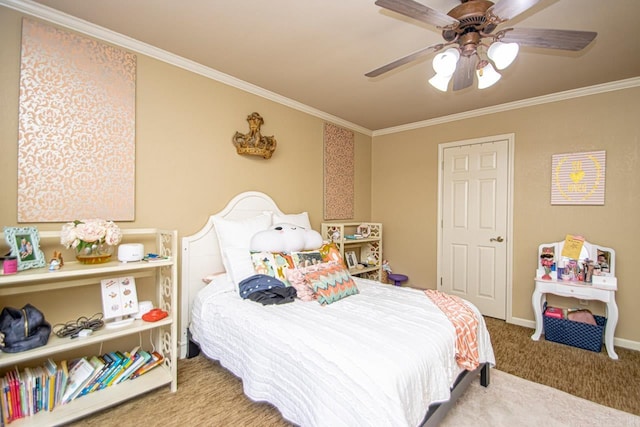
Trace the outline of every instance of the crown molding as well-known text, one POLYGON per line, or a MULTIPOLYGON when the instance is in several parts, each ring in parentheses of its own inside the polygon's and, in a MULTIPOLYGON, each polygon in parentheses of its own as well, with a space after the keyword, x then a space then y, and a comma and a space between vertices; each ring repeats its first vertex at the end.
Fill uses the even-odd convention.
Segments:
POLYGON ((0 0, 0 5, 98 39, 150 57, 272 101, 368 136, 374 137, 407 131, 507 111, 586 96, 636 87, 640 86, 640 77, 633 78, 582 88, 566 91, 465 112, 378 130, 371 130, 252 84, 216 70, 142 42, 53 9, 30 0, 0 0))
POLYGON ((375 137, 402 132, 476 117, 507 111, 561 101, 613 91, 622 90, 640 86, 640 77, 633 78, 566 91, 556 93, 498 105, 423 121, 373 131, 371 136, 375 137))
POLYGON ((71 30, 112 44, 123 48, 164 62, 211 79, 272 101, 321 119, 366 135, 372 136, 371 130, 265 89, 216 70, 158 48, 140 41, 61 12, 30 0, 0 0, 0 5, 71 30))

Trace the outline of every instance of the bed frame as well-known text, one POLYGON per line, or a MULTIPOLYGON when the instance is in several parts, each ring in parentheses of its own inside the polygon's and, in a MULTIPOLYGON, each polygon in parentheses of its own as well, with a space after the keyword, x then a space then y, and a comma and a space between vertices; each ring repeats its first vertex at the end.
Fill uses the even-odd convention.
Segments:
MULTIPOLYGON (((181 358, 192 357, 199 353, 198 345, 191 341, 188 329, 191 317, 191 307, 196 294, 206 285, 202 280, 204 276, 225 272, 219 247, 217 235, 213 222, 213 217, 220 217, 230 219, 241 219, 253 217, 266 211, 270 211, 281 215, 285 215, 269 196, 260 192, 251 191, 242 193, 234 197, 222 211, 209 217, 208 221, 202 229, 195 234, 182 238, 181 314, 180 335, 179 349, 181 358)), ((489 383, 489 364, 481 364, 475 371, 464 371, 457 379, 452 389, 451 399, 446 402, 431 405, 421 425, 426 426, 437 426, 458 398, 470 384, 479 374, 481 385, 487 387, 489 383)))

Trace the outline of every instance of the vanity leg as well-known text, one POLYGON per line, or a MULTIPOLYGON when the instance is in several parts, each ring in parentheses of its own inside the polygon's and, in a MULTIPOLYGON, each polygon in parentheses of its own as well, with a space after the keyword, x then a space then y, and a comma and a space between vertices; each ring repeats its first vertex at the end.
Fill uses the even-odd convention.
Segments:
POLYGON ((618 319, 618 309, 615 300, 614 300, 607 303, 607 322, 605 328, 605 344, 608 354, 611 359, 617 360, 618 356, 615 351, 613 342, 614 338, 614 334, 618 319))
POLYGON ((532 295, 532 303, 534 311, 535 317, 536 329, 534 333, 531 338, 536 341, 538 341, 543 331, 543 318, 542 309, 545 299, 544 294, 540 292, 536 289, 532 295))

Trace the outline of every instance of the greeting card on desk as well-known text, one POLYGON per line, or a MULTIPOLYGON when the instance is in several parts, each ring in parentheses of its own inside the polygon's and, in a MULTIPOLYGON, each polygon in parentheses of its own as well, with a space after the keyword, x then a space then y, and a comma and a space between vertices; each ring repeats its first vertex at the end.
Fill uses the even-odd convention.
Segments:
POLYGON ((110 319, 138 313, 138 302, 135 281, 134 277, 121 277, 123 278, 106 279, 101 281, 102 291, 103 314, 105 319, 110 319))
POLYGON ((576 260, 580 259, 580 255, 584 242, 584 237, 580 236, 566 235, 566 236, 561 256, 576 260))

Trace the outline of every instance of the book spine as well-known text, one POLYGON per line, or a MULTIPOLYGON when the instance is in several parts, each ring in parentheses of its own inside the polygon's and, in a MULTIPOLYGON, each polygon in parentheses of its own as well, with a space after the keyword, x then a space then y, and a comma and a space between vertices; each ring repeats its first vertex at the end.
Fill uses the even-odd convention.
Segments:
POLYGON ((99 389, 101 383, 109 373, 111 369, 112 369, 114 365, 115 360, 110 354, 106 353, 102 355, 102 360, 104 361, 105 365, 103 369, 99 375, 94 381, 87 393, 93 392, 99 389))
POLYGON ((109 382, 112 378, 112 377, 116 375, 124 359, 122 353, 118 352, 110 352, 109 354, 115 359, 112 367, 109 372, 101 382, 100 387, 99 385, 98 390, 101 390, 107 387, 109 382))
POLYGON ((134 361, 117 380, 116 383, 118 384, 129 379, 132 374, 141 366, 145 364, 152 356, 144 350, 138 350, 134 361))
POLYGON ((140 376, 159 365, 163 362, 164 358, 159 352, 155 351, 152 354, 152 359, 136 371, 134 373, 131 377, 132 379, 136 378, 140 376))

